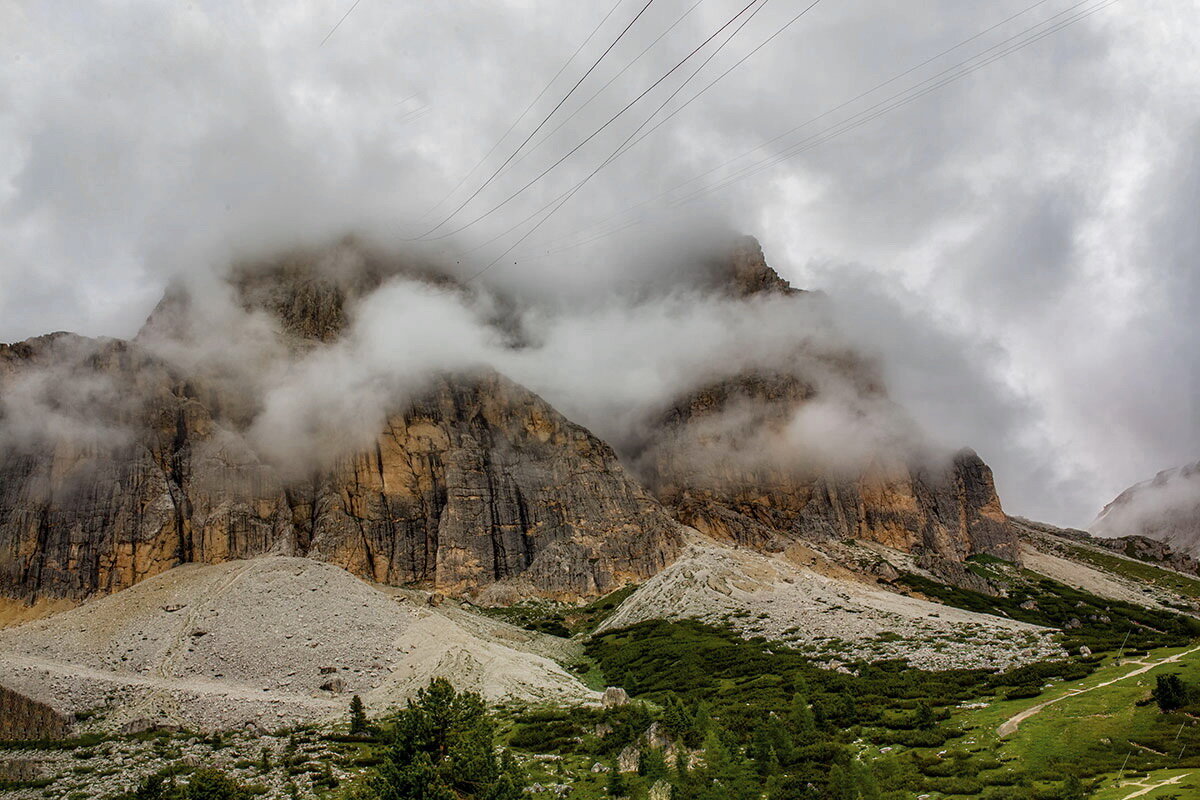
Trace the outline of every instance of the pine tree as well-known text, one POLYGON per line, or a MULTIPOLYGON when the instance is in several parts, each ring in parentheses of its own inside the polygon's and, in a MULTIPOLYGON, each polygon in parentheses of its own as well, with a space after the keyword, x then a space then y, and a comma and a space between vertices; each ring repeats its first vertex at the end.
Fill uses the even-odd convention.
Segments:
POLYGON ((496 756, 494 726, 481 697, 474 693, 457 693, 447 680, 439 678, 433 680, 428 688, 420 690, 407 709, 399 714, 382 764, 367 782, 372 797, 382 800, 517 800, 523 795, 524 782, 511 758, 496 756))
POLYGON ((607 790, 609 797, 614 798, 620 798, 628 796, 629 792, 628 784, 624 777, 619 770, 619 764, 614 760, 608 773, 607 790))
POLYGON ((699 743, 694 720, 677 696, 672 694, 667 699, 662 719, 662 725, 667 734, 679 742, 690 742, 692 746, 699 743))
POLYGON ((350 703, 350 709, 349 732, 352 734, 363 734, 367 732, 369 726, 363 703, 359 695, 355 694, 350 703))
POLYGON ((1190 702, 1192 693, 1191 687, 1187 686, 1178 675, 1172 674, 1156 676, 1156 685, 1152 692, 1152 696, 1160 709, 1165 712, 1177 710, 1190 702))
POLYGON ((795 743, 803 746, 812 743, 816 738, 816 722, 812 711, 809 707, 807 696, 798 693, 793 695, 788 714, 788 722, 793 734, 795 743))

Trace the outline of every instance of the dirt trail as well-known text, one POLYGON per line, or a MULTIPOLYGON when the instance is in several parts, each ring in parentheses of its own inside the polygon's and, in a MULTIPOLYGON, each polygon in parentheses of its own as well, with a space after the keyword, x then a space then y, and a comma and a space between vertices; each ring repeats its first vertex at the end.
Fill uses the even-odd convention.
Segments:
POLYGON ((1159 660, 1155 662, 1134 662, 1142 665, 1137 668, 1117 678, 1083 689, 1072 689, 1065 694, 1031 707, 1014 715, 1000 725, 997 729, 997 734, 1001 737, 1007 736, 1016 731, 1021 723, 1040 712, 1045 708, 1062 700, 1080 695, 1145 673, 1161 665, 1178 661, 1183 657, 1191 654, 1200 651, 1200 645, 1186 651, 1159 660))
POLYGON ((1194 773, 1184 773, 1158 783, 1149 785, 1143 785, 1139 783, 1131 784, 1144 787, 1126 796, 1121 800, 1130 800, 1162 787, 1178 783, 1187 777, 1189 777, 1194 773))

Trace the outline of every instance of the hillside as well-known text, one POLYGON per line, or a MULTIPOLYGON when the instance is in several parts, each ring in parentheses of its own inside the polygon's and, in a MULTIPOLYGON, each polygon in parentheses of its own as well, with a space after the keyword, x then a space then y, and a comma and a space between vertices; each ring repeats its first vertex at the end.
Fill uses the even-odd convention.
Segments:
POLYGON ((423 596, 391 593, 357 579, 338 567, 306 559, 267 557, 212 566, 183 565, 118 593, 51 618, 0 632, 0 683, 65 712, 91 711, 103 728, 116 731, 138 720, 199 730, 241 728, 250 725, 266 730, 342 717, 352 695, 360 695, 374 715, 399 705, 436 675, 453 675, 457 683, 496 702, 511 698, 542 702, 594 702, 597 696, 537 650, 538 635, 496 622, 463 626, 450 610, 428 605, 423 596))

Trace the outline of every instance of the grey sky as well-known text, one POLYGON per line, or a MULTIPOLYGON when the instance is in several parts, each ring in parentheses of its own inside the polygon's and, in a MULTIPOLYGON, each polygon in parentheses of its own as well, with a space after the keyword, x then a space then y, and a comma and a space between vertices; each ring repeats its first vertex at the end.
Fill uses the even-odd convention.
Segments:
MULTIPOLYGON (((1200 454, 1200 365, 1195 318, 1200 300, 1200 75, 1199 8, 1188 0, 1120 0, 1063 30, 799 156, 676 209, 654 201, 632 219, 679 236, 719 223, 759 236, 773 265, 798 285, 830 291, 845 327, 864 348, 882 356, 897 399, 939 440, 972 445, 992 464, 1008 511, 1083 526, 1121 488, 1200 454)), ((172 274, 217 268, 236 255, 359 232, 387 242, 431 228, 456 202, 422 217, 485 153, 609 9, 611 1, 400 3, 364 0, 322 47, 321 41, 353 1, 331 3, 12 2, 0 7, 0 341, 58 329, 122 336, 132 335, 172 274)), ((950 0, 900 4, 827 0, 592 181, 481 280, 573 298, 604 289, 662 258, 616 236, 546 255, 587 237, 597 223, 798 125, 1033 4, 1033 0, 950 0)), ((596 128, 746 3, 706 0, 574 119, 438 232, 453 230, 508 196, 596 128)), ((667 95, 655 93, 516 200, 454 238, 422 245, 456 256, 514 225, 587 175, 667 95)), ((1052 24, 1099 5, 1048 0, 1002 27, 800 132, 795 142, 1042 21, 1052 24)), ((564 109, 571 112, 691 6, 691 0, 657 0, 564 109)), ((687 98, 808 4, 771 0, 683 94, 687 98)), ((522 137, 643 4, 626 0, 517 131, 522 137)), ((475 274, 526 229, 457 258, 463 274, 475 274)), ((493 157, 467 187, 500 163, 493 157)), ((721 171, 694 186, 715 186, 721 171)))

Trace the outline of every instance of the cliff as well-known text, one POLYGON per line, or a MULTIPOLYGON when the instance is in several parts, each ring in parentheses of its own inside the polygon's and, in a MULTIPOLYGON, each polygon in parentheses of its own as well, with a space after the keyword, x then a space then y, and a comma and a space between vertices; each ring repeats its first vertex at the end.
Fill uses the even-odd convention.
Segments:
POLYGON ((455 594, 474 594, 494 584, 514 583, 517 594, 571 599, 595 596, 652 575, 673 558, 680 541, 678 524, 626 473, 610 448, 528 391, 494 374, 439 379, 430 391, 391 416, 371 447, 340 459, 301 480, 287 479, 273 466, 260 460, 239 430, 205 401, 211 387, 183 378, 135 344, 59 336, 3 348, 0 357, 11 393, 30 391, 21 378, 44 380, 40 367, 54 365, 54 393, 103 384, 109 397, 87 401, 100 431, 45 430, 8 445, 0 458, 0 593, 22 603, 48 597, 84 598, 94 593, 116 591, 183 562, 216 563, 268 553, 297 554, 327 560, 369 579, 394 584, 417 583, 455 594))
MULTIPOLYGON (((801 354, 778 370, 739 371, 683 396, 663 413, 641 458, 651 487, 681 521, 715 538, 763 549, 783 549, 790 541, 855 538, 954 562, 982 553, 1019 561, 1017 537, 1001 507, 989 467, 970 449, 944 456, 926 454, 903 440, 903 425, 881 436, 868 453, 840 458, 838 441, 825 445, 821 453, 809 452, 804 434, 796 432, 796 419, 838 392, 833 402, 861 415, 861 427, 875 426, 877 418, 902 418, 891 405, 873 366, 853 351, 826 350, 801 354)), ((800 294, 767 265, 756 242, 745 239, 733 248, 726 290, 738 298, 800 294)))
MULTIPOLYGON (((950 562, 985 552, 1016 561, 1018 552, 985 463, 967 450, 950 459, 913 456, 907 444, 884 443, 866 458, 848 465, 798 456, 807 434, 793 430, 797 414, 818 405, 848 401, 852 426, 895 413, 872 364, 845 346, 800 352, 774 369, 715 364, 711 383, 688 390, 647 424, 649 435, 634 451, 619 454, 530 391, 486 369, 427 376, 419 392, 395 396, 378 431, 310 464, 270 458, 257 447, 252 428, 263 398, 246 387, 254 376, 223 371, 205 360, 198 332, 234 349, 244 337, 284 365, 342 342, 361 302, 397 274, 434 284, 446 293, 469 291, 421 267, 352 247, 234 267, 225 282, 236 306, 263 324, 229 332, 186 292, 170 290, 133 342, 55 334, 0 348, 0 598, 7 606, 112 593, 184 562, 216 563, 270 553, 323 559, 378 583, 414 584, 488 603, 536 596, 570 601, 594 597, 653 576, 677 557, 685 524, 716 538, 772 550, 798 539, 859 538, 950 562), (621 463, 635 464, 640 483, 621 463)), ((737 303, 779 297, 806 314, 817 296, 794 289, 767 265, 755 240, 744 239, 712 261, 704 285, 737 303)), ((520 318, 501 298, 488 322, 513 347, 521 347, 520 318)), ((359 386, 341 386, 331 374, 332 388, 353 401, 359 386)))

